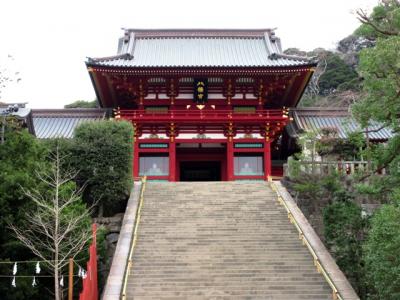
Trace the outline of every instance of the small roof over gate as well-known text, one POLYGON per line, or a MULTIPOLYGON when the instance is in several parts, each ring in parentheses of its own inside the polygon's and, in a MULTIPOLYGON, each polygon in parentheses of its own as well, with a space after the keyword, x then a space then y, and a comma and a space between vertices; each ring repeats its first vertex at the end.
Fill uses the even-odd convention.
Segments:
POLYGON ((280 67, 307 66, 315 64, 310 58, 291 56, 283 54, 280 39, 276 37, 274 31, 269 29, 247 30, 155 30, 126 29, 124 37, 120 38, 117 55, 103 58, 89 58, 87 64, 94 66, 123 67, 241 67, 280 67))

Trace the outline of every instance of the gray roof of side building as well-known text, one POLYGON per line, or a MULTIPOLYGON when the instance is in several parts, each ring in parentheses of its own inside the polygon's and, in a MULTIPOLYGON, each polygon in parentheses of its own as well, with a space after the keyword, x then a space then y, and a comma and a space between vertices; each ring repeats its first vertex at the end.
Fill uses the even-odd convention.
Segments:
POLYGON ((64 138, 72 138, 74 130, 79 124, 86 122, 103 120, 107 118, 107 110, 101 109, 32 109, 33 124, 35 132, 37 138, 41 139, 64 138))
MULTIPOLYGON (((351 115, 351 114, 347 108, 297 108, 291 110, 291 116, 294 120, 286 126, 286 130, 291 137, 296 138, 302 133, 309 131, 318 132, 322 129, 327 128, 332 128, 336 130, 339 138, 348 138, 349 133, 365 131, 351 115)), ((368 129, 369 133, 368 133, 370 140, 381 141, 385 141, 394 136, 393 133, 389 128, 381 128, 381 124, 372 121, 368 129)))
POLYGON ((26 108, 26 103, 18 102, 20 103, 6 103, 0 102, 0 116, 12 116, 19 120, 23 120, 22 121, 24 125, 22 126, 26 127, 31 134, 35 135, 32 116, 30 108, 26 108), (10 109, 10 107, 15 109, 10 109))
POLYGON ((247 30, 152 30, 126 29, 124 37, 120 38, 117 55, 103 58, 89 58, 87 64, 94 66, 121 67, 287 67, 315 65, 315 61, 309 58, 283 55, 280 39, 274 35, 274 31, 269 29, 247 30))

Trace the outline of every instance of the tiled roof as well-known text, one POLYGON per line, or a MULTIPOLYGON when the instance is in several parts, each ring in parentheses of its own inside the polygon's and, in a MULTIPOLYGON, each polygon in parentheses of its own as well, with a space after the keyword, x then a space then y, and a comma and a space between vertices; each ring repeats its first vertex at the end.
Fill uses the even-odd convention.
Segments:
MULTIPOLYGON (((297 108, 290 111, 294 121, 287 125, 286 129, 290 136, 296 138, 302 133, 306 131, 312 131, 317 132, 325 128, 333 128, 337 130, 339 138, 347 138, 349 133, 357 132, 362 130, 359 124, 356 122, 347 109, 333 108, 297 108)), ((368 128, 369 133, 368 133, 370 140, 384 141, 392 137, 393 133, 387 128, 383 128, 377 131, 376 130, 382 126, 374 121, 368 128)))
POLYGON ((100 109, 33 109, 32 111, 33 123, 36 135, 36 137, 40 139, 63 138, 72 138, 74 129, 80 124, 84 122, 103 120, 106 116, 106 110, 100 109))
POLYGON ((125 31, 125 36, 119 40, 118 55, 104 58, 89 58, 87 65, 118 67, 279 67, 304 66, 315 64, 308 58, 283 55, 280 39, 276 37, 273 31, 268 29, 258 30, 140 30, 130 29, 125 31))
POLYGON ((12 116, 19 120, 22 120, 24 124, 28 130, 31 134, 35 135, 35 131, 34 130, 32 117, 31 110, 30 108, 26 108, 25 105, 27 103, 1 103, 0 101, 0 116, 6 115, 7 116, 12 116), (9 111, 10 106, 15 106, 19 108, 14 111, 9 111))

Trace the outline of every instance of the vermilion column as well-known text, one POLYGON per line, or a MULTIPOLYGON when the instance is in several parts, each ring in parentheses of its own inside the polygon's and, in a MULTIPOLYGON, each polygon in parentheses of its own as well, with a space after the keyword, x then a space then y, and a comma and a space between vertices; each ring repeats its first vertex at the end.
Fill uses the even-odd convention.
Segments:
POLYGON ((137 137, 134 138, 133 149, 133 177, 138 177, 139 175, 139 142, 137 137))
POLYGON ((271 163, 272 165, 271 158, 271 152, 270 141, 265 141, 264 144, 264 168, 265 180, 269 181, 271 174, 271 163))
POLYGON ((227 146, 227 161, 226 166, 227 164, 227 181, 231 181, 234 180, 234 158, 233 145, 233 141, 232 137, 228 137, 227 146))
POLYGON ((169 181, 176 181, 176 144, 173 137, 170 138, 169 147, 169 181))

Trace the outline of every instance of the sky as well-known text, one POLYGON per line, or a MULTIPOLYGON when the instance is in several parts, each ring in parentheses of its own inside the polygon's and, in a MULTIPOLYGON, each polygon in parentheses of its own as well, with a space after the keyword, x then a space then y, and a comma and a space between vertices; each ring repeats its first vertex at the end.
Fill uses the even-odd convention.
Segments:
POLYGON ((292 47, 309 50, 319 47, 334 49, 338 41, 352 33, 359 25, 355 15, 355 10, 361 8, 369 10, 377 4, 378 0, 250 0, 243 1, 230 0, 203 0, 199 1, 181 0, 67 0, 0 0, 0 70, 6 69, 16 80, 0 90, 0 102, 27 102, 30 108, 60 108, 76 100, 95 100, 95 94, 84 63, 87 57, 99 57, 115 55, 118 39, 123 33, 122 28, 276 28, 276 35, 280 37, 284 49, 292 47))

